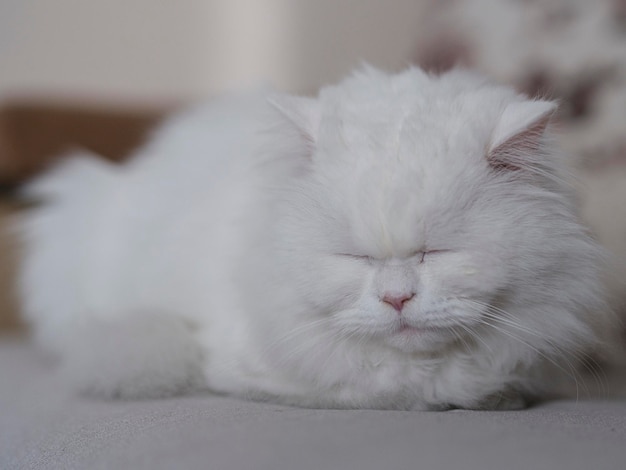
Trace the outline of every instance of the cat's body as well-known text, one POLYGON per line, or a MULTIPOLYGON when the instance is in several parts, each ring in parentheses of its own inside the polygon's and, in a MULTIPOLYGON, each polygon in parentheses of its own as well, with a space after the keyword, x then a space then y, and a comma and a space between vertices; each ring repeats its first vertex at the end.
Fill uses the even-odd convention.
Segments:
POLYGON ((52 200, 25 221, 27 252, 20 282, 26 311, 42 341, 61 352, 81 387, 101 395, 129 397, 160 396, 206 386, 213 391, 308 406, 430 409, 520 406, 522 395, 543 390, 537 378, 545 364, 576 356, 598 340, 594 330, 599 318, 598 250, 577 221, 567 188, 560 181, 560 163, 543 136, 553 104, 532 101, 460 70, 435 78, 413 69, 394 77, 369 69, 323 91, 316 100, 261 93, 225 98, 172 119, 129 163, 116 167, 88 157, 75 158, 34 184, 30 191, 52 200))

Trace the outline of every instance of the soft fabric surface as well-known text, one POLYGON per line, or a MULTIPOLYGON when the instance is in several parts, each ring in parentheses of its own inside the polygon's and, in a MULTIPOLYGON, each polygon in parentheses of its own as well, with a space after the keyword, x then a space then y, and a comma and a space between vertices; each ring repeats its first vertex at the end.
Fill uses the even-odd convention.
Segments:
POLYGON ((6 339, 0 341, 0 469, 231 469, 235 470, 408 469, 442 470, 531 469, 626 469, 626 401, 556 401, 519 412, 419 412, 311 410, 248 402, 229 398, 206 395, 154 401, 122 402, 95 401, 73 396, 29 345, 22 341, 6 339))

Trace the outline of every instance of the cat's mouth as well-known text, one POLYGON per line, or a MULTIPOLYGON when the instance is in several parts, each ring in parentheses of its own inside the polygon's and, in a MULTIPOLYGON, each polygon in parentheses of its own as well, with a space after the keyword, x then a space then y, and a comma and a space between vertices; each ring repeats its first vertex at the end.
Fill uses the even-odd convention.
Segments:
POLYGON ((428 333, 439 332, 445 328, 433 326, 415 326, 410 324, 405 321, 401 320, 396 327, 393 332, 393 334, 410 335, 419 335, 428 333))
POLYGON ((403 319, 398 319, 397 323, 395 323, 385 336, 387 343, 395 348, 407 353, 426 352, 432 353, 451 341, 454 336, 449 326, 443 326, 423 324, 413 324, 403 319))

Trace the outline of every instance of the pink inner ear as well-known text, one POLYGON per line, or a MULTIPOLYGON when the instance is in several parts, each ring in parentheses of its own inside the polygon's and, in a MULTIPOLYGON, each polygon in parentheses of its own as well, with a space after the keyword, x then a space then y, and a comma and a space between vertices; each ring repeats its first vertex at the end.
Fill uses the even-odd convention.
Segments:
POLYGON ((514 135, 490 151, 487 157, 490 166, 496 169, 514 171, 522 169, 525 163, 529 163, 536 159, 537 154, 541 151, 541 139, 550 120, 551 115, 544 115, 539 119, 521 132, 514 135))

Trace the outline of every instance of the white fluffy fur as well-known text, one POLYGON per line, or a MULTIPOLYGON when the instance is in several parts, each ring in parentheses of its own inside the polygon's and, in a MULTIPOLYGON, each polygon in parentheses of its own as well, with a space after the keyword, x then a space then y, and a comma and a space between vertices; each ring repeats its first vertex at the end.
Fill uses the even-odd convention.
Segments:
POLYGON ((520 406, 520 396, 544 389, 537 376, 544 365, 563 359, 566 365, 597 340, 594 326, 599 323, 598 250, 579 223, 560 172, 561 164, 538 125, 553 105, 529 100, 462 70, 435 77, 414 68, 393 76, 367 68, 308 100, 264 92, 226 97, 176 117, 159 130, 151 142, 123 166, 110 165, 89 156, 76 155, 28 190, 51 201, 25 220, 27 251, 20 280, 25 311, 43 342, 61 353, 83 388, 107 396, 135 397, 165 395, 199 387, 256 399, 268 399, 305 406, 433 409, 520 406), (515 159, 516 170, 490 165, 489 152, 495 147, 515 159), (400 314, 383 297, 413 295, 400 314))

